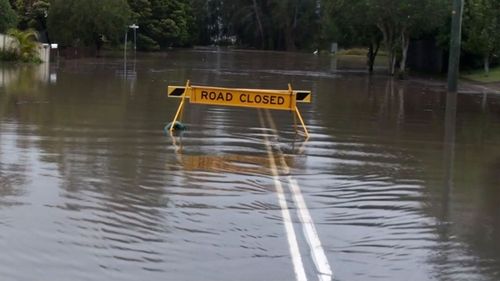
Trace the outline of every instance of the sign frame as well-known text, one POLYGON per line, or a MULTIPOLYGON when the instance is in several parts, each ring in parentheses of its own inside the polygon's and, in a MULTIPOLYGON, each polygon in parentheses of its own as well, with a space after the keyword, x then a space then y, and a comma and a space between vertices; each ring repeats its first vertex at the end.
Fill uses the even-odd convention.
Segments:
MULTIPOLYGON (((309 138, 309 133, 296 103, 310 103, 312 96, 311 91, 301 91, 293 90, 290 83, 287 90, 249 89, 220 87, 191 85, 189 79, 184 86, 169 86, 167 91, 168 97, 181 98, 180 103, 172 123, 174 124, 181 119, 187 98, 191 104, 197 104, 241 107, 291 111, 294 115, 294 128, 297 129, 295 117, 298 117, 303 129, 306 139, 309 138)), ((175 126, 171 125, 169 131, 172 132, 175 130, 175 126)))

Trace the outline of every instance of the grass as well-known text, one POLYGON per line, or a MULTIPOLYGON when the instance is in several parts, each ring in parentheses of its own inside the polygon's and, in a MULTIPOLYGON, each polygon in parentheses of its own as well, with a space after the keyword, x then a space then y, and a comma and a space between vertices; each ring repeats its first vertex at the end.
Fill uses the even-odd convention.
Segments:
MULTIPOLYGON (((342 49, 337 52, 337 55, 340 56, 361 56, 366 57, 366 56, 368 52, 368 48, 353 48, 349 49, 342 49)), ((378 56, 385 56, 388 54, 381 48, 380 47, 378 54, 378 56)))
POLYGON ((485 75, 484 71, 482 70, 477 70, 467 73, 461 75, 463 78, 474 81, 478 82, 487 83, 500 82, 500 65, 499 67, 491 68, 490 71, 489 75, 485 75))

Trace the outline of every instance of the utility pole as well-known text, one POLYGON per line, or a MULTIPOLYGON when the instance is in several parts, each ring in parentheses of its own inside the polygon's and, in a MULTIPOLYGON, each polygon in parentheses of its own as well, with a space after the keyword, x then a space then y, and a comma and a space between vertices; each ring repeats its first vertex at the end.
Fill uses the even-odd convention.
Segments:
POLYGON ((448 92, 456 93, 458 86, 459 70, 460 60, 461 40, 462 18, 464 4, 464 0, 453 0, 452 21, 451 29, 450 50, 449 56, 448 75, 448 92))

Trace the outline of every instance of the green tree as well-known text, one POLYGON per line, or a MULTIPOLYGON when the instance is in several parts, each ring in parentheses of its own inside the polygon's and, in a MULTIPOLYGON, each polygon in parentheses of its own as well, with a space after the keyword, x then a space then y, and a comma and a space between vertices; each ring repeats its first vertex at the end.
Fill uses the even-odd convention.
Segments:
POLYGON ((329 1, 327 7, 327 11, 333 18, 340 31, 338 32, 343 35, 341 38, 336 38, 345 46, 368 46, 367 61, 367 66, 370 73, 373 73, 373 66, 379 50, 382 39, 382 34, 376 24, 379 17, 374 13, 370 12, 370 1, 348 1, 339 0, 335 1, 329 1))
POLYGON ((407 55, 410 39, 416 37, 423 33, 428 32, 442 25, 448 8, 446 0, 356 0, 359 1, 365 1, 368 13, 367 19, 372 19, 380 31, 382 32, 384 45, 388 54, 388 68, 391 75, 395 75, 396 65, 399 60, 400 72, 402 75, 406 70, 407 55))
POLYGON ((50 4, 48 0, 16 0, 14 7, 17 12, 19 16, 19 20, 18 27, 23 30, 29 28, 33 28, 37 30, 42 30, 46 29, 46 21, 50 4))
POLYGON ((229 6, 223 0, 190 0, 190 7, 196 7, 193 11, 193 15, 195 22, 195 29, 193 30, 193 34, 196 44, 200 44, 207 45, 216 43, 228 34, 228 30, 231 25, 229 21, 226 21, 224 11, 224 7, 229 6))
POLYGON ((221 24, 226 26, 220 29, 226 32, 225 36, 236 36, 238 43, 246 46, 255 47, 263 49, 283 49, 292 51, 298 48, 305 49, 309 49, 317 45, 317 41, 320 36, 320 1, 306 0, 239 0, 235 1, 223 1, 221 24))
POLYGON ((4 32, 8 29, 15 26, 17 20, 15 11, 13 10, 9 1, 7 0, 0 0, 0 32, 4 32))
POLYGON ((464 49, 474 54, 482 56, 483 60, 485 74, 489 76, 490 62, 491 58, 500 51, 500 0, 471 0, 466 2, 464 21, 464 30, 465 36, 464 49))
POLYGON ((128 0, 130 6, 132 10, 132 18, 140 27, 138 38, 138 44, 140 49, 150 50, 174 46, 186 46, 191 44, 194 39, 193 33, 195 21, 189 0, 128 0))
POLYGON ((139 31, 137 35, 137 45, 140 50, 152 51, 153 50, 158 50, 160 47, 158 43, 146 34, 148 27, 151 23, 152 15, 152 11, 151 4, 149 0, 127 0, 132 12, 131 17, 131 21, 139 26, 139 31))
POLYGON ((32 29, 24 30, 26 31, 21 31, 17 29, 9 29, 7 34, 12 37, 16 39, 14 44, 16 44, 11 48, 17 50, 17 52, 22 61, 29 62, 35 62, 40 61, 38 54, 38 47, 37 43, 38 35, 36 31, 32 29))
POLYGON ((406 64, 410 39, 415 39, 425 34, 432 33, 442 25, 446 19, 446 14, 448 10, 448 0, 325 0, 324 3, 327 7, 327 11, 335 22, 340 34, 338 40, 345 46, 360 45, 369 47, 367 58, 368 67, 371 72, 381 41, 387 52, 388 70, 391 75, 396 74, 396 67, 399 63, 399 74, 404 74, 406 70, 406 64))
POLYGON ((120 43, 130 23, 129 20, 131 12, 126 0, 52 0, 48 14, 48 28, 51 35, 56 41, 65 46, 95 46, 98 51, 105 42, 116 43, 120 43))

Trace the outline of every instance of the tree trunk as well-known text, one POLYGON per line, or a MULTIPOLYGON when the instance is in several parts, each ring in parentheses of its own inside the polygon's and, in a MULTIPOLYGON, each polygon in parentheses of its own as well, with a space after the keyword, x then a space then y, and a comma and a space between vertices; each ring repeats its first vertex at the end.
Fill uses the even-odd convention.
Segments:
POLYGON ((373 72, 374 63, 380 47, 380 40, 376 39, 372 39, 371 43, 370 43, 368 55, 367 54, 368 59, 367 61, 369 73, 372 74, 373 72))
POLYGON ((257 2, 257 0, 253 0, 253 5, 254 11, 256 18, 257 23, 260 37, 261 41, 261 49, 264 49, 265 41, 263 26, 261 20, 261 18, 258 5, 257 2))
POLYGON ((401 39, 401 47, 402 55, 400 63, 400 72, 399 74, 401 78, 405 78, 404 77, 406 70, 406 66, 407 56, 409 45, 410 40, 409 39, 409 33, 404 29, 402 30, 401 39))
POLYGON ((488 76, 489 76, 490 62, 489 55, 486 55, 484 58, 484 67, 485 75, 488 76))
POLYGON ((383 39, 386 50, 388 54, 388 71, 389 75, 394 75, 395 65, 396 62, 394 44, 394 33, 392 29, 387 24, 383 23, 378 23, 377 26, 379 28, 383 35, 383 39))
POLYGON ((391 76, 394 76, 396 71, 396 67, 397 59, 395 51, 392 51, 391 58, 392 56, 391 72, 391 76))
POLYGON ((368 52, 367 57, 367 64, 370 75, 373 71, 372 58, 373 57, 374 49, 373 43, 370 43, 368 52))

